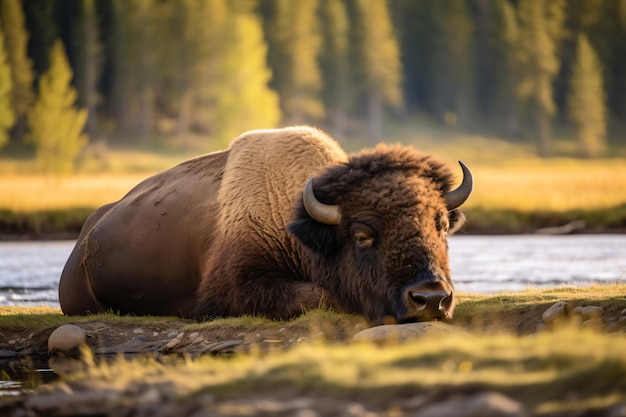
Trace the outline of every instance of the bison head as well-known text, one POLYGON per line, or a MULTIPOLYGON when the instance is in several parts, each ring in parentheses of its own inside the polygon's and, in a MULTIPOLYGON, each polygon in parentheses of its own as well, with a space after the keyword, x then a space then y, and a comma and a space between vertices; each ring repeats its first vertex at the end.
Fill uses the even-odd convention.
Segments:
POLYGON ((296 218, 287 228, 307 249, 307 264, 314 281, 324 288, 339 309, 362 314, 372 323, 421 321, 451 318, 456 303, 449 268, 447 238, 464 223, 464 215, 457 209, 471 194, 473 183, 471 172, 462 162, 463 180, 459 187, 451 191, 453 177, 444 166, 429 156, 408 148, 379 145, 375 150, 362 152, 352 156, 347 163, 327 168, 318 178, 309 180, 296 210, 296 218))

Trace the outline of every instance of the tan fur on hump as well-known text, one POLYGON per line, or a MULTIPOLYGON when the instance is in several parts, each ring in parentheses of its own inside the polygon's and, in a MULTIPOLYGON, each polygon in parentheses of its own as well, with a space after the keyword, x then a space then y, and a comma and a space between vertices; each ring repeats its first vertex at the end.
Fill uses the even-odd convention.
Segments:
POLYGON ((283 229, 290 220, 293 210, 293 200, 302 190, 308 178, 315 175, 328 164, 347 162, 347 156, 338 143, 320 130, 306 126, 299 126, 281 129, 258 130, 245 133, 232 142, 218 197, 220 207, 220 230, 227 236, 236 237, 241 226, 263 227, 264 231, 273 235, 283 229))

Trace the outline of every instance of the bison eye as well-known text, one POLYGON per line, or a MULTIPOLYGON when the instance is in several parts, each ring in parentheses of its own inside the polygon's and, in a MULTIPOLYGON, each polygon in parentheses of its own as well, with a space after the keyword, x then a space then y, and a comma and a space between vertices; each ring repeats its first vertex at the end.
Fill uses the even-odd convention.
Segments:
POLYGON ((374 245, 375 239, 377 236, 376 231, 368 225, 358 222, 356 222, 351 225, 351 233, 353 237, 355 246, 360 249, 364 250, 370 248, 374 245))
POLYGON ((372 247, 374 242, 374 238, 367 234, 362 232, 356 232, 354 235, 355 243, 358 248, 362 249, 366 249, 372 247))

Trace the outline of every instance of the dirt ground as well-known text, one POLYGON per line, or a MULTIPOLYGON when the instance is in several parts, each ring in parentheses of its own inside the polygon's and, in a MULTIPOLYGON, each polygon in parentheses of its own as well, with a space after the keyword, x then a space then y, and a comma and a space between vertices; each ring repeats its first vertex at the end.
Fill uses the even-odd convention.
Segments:
MULTIPOLYGON (((520 402, 498 392, 468 385, 454 390, 440 389, 432 393, 397 390, 387 396, 380 393, 346 393, 336 396, 324 392, 293 390, 273 390, 266 387, 247 387, 244 395, 221 398, 204 391, 182 395, 164 378, 158 383, 135 383, 116 389, 85 380, 39 385, 42 381, 24 385, 25 390, 17 397, 0 397, 0 416, 186 416, 244 416, 248 415, 313 417, 322 415, 337 416, 375 417, 470 415, 517 416, 540 415, 569 416, 617 416, 626 414, 626 405, 621 403, 585 411, 573 410, 538 414, 520 402)), ((304 318, 285 322, 274 322, 258 319, 227 319, 214 322, 199 323, 171 318, 135 318, 120 320, 103 317, 67 319, 67 323, 75 323, 86 332, 87 341, 96 361, 104 361, 125 355, 129 360, 147 354, 162 364, 173 358, 192 359, 207 356, 232 356, 255 349, 262 351, 286 351, 299 344, 314 340, 320 340, 330 344, 347 345, 356 333, 368 328, 368 324, 357 316, 313 312, 304 318)), ((31 329, 24 315, 24 325, 0 326, 0 367, 3 372, 3 380, 24 378, 20 373, 28 366, 50 367, 59 374, 76 372, 76 363, 55 357, 48 359, 48 339, 57 326, 31 329)), ((547 301, 511 309, 492 305, 479 314, 460 308, 451 328, 476 333, 506 332, 521 335, 533 334, 543 329, 542 314, 555 302, 547 301)), ((603 301, 603 322, 608 326, 623 319, 626 308, 626 297, 603 301)), ((586 303, 570 303, 570 309, 586 303)))

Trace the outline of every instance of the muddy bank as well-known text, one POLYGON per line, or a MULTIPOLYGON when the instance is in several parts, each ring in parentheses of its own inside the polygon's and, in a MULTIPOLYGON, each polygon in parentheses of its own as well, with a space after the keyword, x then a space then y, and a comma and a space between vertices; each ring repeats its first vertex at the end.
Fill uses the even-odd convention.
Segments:
MULTIPOLYGON (((534 233, 539 230, 549 228, 556 233, 626 233, 626 204, 616 207, 593 210, 574 210, 563 212, 523 212, 514 210, 471 208, 465 210, 468 220, 461 233, 484 235, 534 233), (579 224, 569 229, 568 225, 579 224)), ((8 210, 0 210, 0 240, 75 239, 78 235, 83 223, 93 210, 88 207, 63 210, 47 210, 31 212, 15 212, 8 210)))
POLYGON ((56 370, 62 379, 34 385, 20 397, 0 398, 0 416, 244 416, 248 415, 309 416, 436 416, 459 415, 494 416, 619 416, 626 403, 626 300, 624 286, 590 288, 588 295, 582 290, 468 298, 459 304, 456 319, 449 324, 414 323, 400 330, 392 326, 379 326, 379 337, 356 338, 372 331, 361 317, 316 310, 294 321, 276 322, 255 318, 237 318, 198 323, 172 318, 99 316, 87 317, 64 317, 52 309, 41 315, 20 314, 19 309, 0 317, 0 366, 4 370, 44 364, 56 370), (77 359, 49 353, 49 338, 54 331, 70 324, 82 329, 88 349, 80 351, 77 359))

